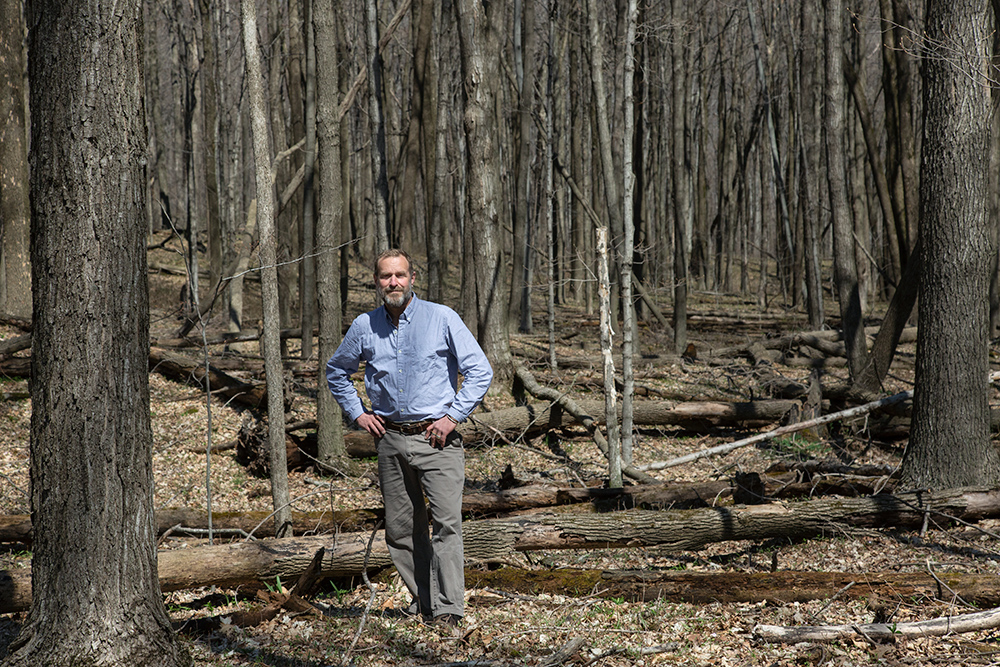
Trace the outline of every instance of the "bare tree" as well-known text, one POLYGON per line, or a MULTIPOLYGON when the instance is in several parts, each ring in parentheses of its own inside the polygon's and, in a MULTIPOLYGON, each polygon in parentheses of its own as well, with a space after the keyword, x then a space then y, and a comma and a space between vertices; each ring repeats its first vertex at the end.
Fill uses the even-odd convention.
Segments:
POLYGON ((603 376, 608 448, 609 486, 614 489, 623 487, 620 428, 617 413, 617 398, 614 363, 612 355, 613 345, 613 314, 611 310, 609 267, 608 231, 606 227, 597 227, 597 243, 600 307, 600 323, 603 376))
POLYGON ((280 342, 280 318, 278 310, 278 286, 274 194, 268 126, 268 108, 265 100, 263 75, 260 61, 255 0, 241 0, 243 40, 246 62, 248 92, 250 104, 257 192, 257 217, 260 234, 259 254, 263 312, 262 352, 264 357, 268 402, 269 457, 272 495, 275 512, 274 520, 276 536, 287 536, 291 529, 291 511, 289 499, 285 443, 284 386, 280 342))
POLYGON ((382 251, 398 243, 389 215, 389 196, 386 160, 386 132, 382 96, 382 60, 379 41, 378 10, 376 0, 365 0, 366 38, 369 91, 369 115, 372 132, 372 145, 370 149, 370 163, 374 187, 372 194, 373 215, 376 233, 376 250, 382 251))
POLYGON ((842 66, 845 18, 841 0, 827 0, 825 4, 826 76, 824 115, 825 120, 826 153, 828 172, 827 176, 833 225, 835 276, 841 316, 841 324, 851 378, 856 381, 868 363, 868 358, 861 307, 855 255, 854 227, 847 195, 845 155, 846 124, 844 120, 845 86, 842 66))
POLYGON ((322 465, 332 468, 343 468, 347 459, 340 409, 328 388, 324 371, 326 360, 333 356, 342 337, 341 289, 339 259, 341 252, 344 203, 342 181, 340 114, 339 110, 338 19, 333 3, 306 1, 313 10, 312 23, 305 28, 314 32, 316 70, 316 128, 319 157, 319 213, 315 232, 317 297, 319 331, 318 350, 320 370, 317 389, 317 436, 318 458, 322 465))
POLYGON ((312 338, 316 296, 315 221, 315 168, 317 149, 316 124, 316 65, 315 34, 312 20, 313 0, 303 0, 305 17, 303 22, 305 57, 305 157, 303 166, 302 271, 301 311, 300 316, 302 338, 301 355, 303 359, 310 359, 313 353, 312 338))
POLYGON ((38 666, 116 664, 174 667, 191 661, 174 636, 158 584, 153 502, 152 438, 148 387, 149 303, 145 246, 146 224, 144 162, 147 149, 143 108, 141 24, 139 2, 30 2, 29 58, 32 124, 32 261, 36 323, 32 344, 31 492, 33 535, 31 611, 4 664, 38 666))
POLYGON ((513 365, 509 342, 505 303, 508 292, 508 280, 502 255, 501 213, 502 191, 497 100, 501 83, 499 26, 503 24, 504 3, 490 3, 485 6, 477 0, 458 0, 457 5, 466 106, 463 120, 466 138, 467 193, 468 221, 471 230, 477 295, 477 338, 494 367, 495 384, 502 385, 513 375, 513 365))
POLYGON ((532 138, 534 129, 536 65, 538 51, 535 21, 535 10, 536 2, 515 0, 514 41, 514 56, 518 98, 518 109, 515 133, 515 183, 513 197, 511 284, 508 319, 511 323, 518 322, 519 331, 530 334, 533 329, 531 298, 531 269, 533 262, 531 243, 532 235, 531 217, 532 183, 531 174, 534 155, 532 138))
POLYGON ((623 237, 619 261, 621 281, 623 320, 622 370, 623 374, 623 399, 621 436, 622 464, 628 467, 632 462, 632 442, 634 383, 633 360, 634 351, 635 311, 632 296, 632 270, 635 222, 634 217, 635 179, 633 161, 633 135, 635 126, 634 107, 634 92, 635 64, 634 55, 638 16, 637 0, 628 0, 626 11, 626 31, 624 73, 624 91, 623 184, 623 237))

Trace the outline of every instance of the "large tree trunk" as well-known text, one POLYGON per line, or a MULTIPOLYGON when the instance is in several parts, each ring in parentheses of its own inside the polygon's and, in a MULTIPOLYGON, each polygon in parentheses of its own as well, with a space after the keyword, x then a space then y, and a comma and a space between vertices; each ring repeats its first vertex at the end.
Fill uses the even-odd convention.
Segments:
POLYGON ((988 322, 988 289, 992 252, 985 211, 987 152, 990 114, 989 75, 986 69, 989 42, 985 0, 930 0, 927 20, 928 44, 941 50, 925 62, 925 137, 922 151, 919 235, 921 244, 918 327, 912 436, 902 463, 903 483, 911 488, 939 488, 968 484, 991 484, 1000 478, 1000 459, 989 438, 988 376, 989 372, 988 322))
POLYGON ((0 5, 0 240, 0 312, 24 319, 30 319, 32 307, 30 253, 29 241, 30 231, 27 129, 25 118, 24 58, 23 54, 25 26, 22 10, 24 3, 20 0, 1 0, 0 5))
POLYGON ((498 97, 501 84, 500 56, 502 52, 499 29, 504 23, 504 3, 495 2, 484 4, 476 0, 458 0, 457 6, 466 109, 463 122, 466 136, 466 148, 468 225, 474 232, 472 237, 477 295, 477 338, 493 367, 495 386, 506 386, 513 372, 505 305, 508 292, 508 278, 503 253, 503 206, 498 108, 498 97))
POLYGON ((6 665, 117 664, 171 666, 191 661, 174 638, 158 587, 152 504, 153 475, 147 363, 149 315, 145 243, 146 227, 144 160, 147 152, 143 107, 141 23, 139 3, 91 0, 72 4, 41 1, 29 4, 32 153, 31 167, 34 309, 32 407, 30 451, 31 501, 35 533, 32 576, 37 594, 6 665))

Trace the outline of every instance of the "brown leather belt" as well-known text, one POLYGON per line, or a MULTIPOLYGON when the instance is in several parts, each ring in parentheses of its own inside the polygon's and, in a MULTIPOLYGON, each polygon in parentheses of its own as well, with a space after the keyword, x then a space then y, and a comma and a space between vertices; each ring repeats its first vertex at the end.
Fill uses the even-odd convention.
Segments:
POLYGON ((383 418, 383 423, 386 430, 395 432, 406 435, 415 435, 423 432, 432 424, 434 420, 429 419, 417 422, 394 422, 383 418))

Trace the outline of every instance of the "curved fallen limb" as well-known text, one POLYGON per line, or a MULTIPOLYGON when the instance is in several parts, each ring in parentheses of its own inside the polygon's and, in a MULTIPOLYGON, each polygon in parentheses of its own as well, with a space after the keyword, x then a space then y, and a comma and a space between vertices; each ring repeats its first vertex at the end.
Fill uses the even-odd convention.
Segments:
POLYGON ((890 642, 898 638, 907 638, 937 636, 973 632, 992 629, 1000 627, 1000 607, 963 615, 942 617, 923 621, 905 623, 845 624, 835 625, 790 627, 766 625, 758 625, 752 632, 757 639, 775 642, 794 643, 806 641, 819 642, 835 641, 851 637, 861 636, 873 641, 890 642))

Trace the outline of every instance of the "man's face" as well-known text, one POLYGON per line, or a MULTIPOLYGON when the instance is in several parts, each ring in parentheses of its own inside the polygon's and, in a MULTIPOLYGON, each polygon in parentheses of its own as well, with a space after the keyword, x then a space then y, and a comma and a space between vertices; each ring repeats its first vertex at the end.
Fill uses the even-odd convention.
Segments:
POLYGON ((412 275, 409 264, 405 257, 395 256, 382 259, 379 265, 379 269, 375 277, 375 285, 379 296, 388 307, 398 309, 405 307, 412 295, 412 275))

